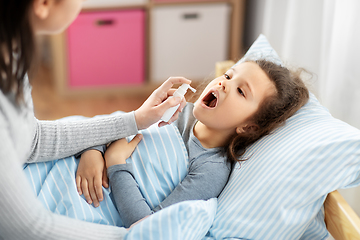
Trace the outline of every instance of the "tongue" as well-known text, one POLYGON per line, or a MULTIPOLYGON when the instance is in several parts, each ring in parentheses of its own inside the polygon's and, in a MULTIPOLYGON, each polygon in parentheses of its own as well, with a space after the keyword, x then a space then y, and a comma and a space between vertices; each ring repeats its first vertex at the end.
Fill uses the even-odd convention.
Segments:
POLYGON ((214 107, 215 107, 217 99, 215 97, 208 105, 208 106, 213 108, 214 107))

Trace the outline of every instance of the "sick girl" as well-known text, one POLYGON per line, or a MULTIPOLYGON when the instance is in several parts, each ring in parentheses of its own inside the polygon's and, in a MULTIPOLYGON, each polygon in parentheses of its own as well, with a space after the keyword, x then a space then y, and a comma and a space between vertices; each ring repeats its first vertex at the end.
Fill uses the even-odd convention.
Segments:
MULTIPOLYGON (((115 202, 125 227, 129 227, 134 223, 153 213, 178 202, 189 200, 207 199, 218 196, 227 182, 232 163, 246 160, 241 158, 247 147, 282 124, 302 106, 306 103, 309 97, 308 91, 299 76, 300 73, 290 71, 286 68, 266 60, 258 60, 256 61, 246 61, 235 66, 229 70, 222 76, 215 79, 209 83, 195 103, 188 103, 179 117, 173 124, 177 127, 182 136, 189 155, 189 167, 188 174, 169 196, 164 199, 156 208, 152 209, 148 206, 139 189, 135 180, 131 163, 125 162, 141 139, 138 135, 128 143, 124 138, 110 144, 104 155, 107 172, 115 202)), ((81 183, 90 182, 95 178, 92 174, 86 175, 86 169, 90 169, 94 166, 103 166, 103 159, 100 153, 95 150, 89 150, 88 155, 81 157, 77 178, 78 192, 84 194, 89 203, 96 200, 98 191, 87 187, 81 183)), ((102 168, 97 171, 102 173, 102 168)), ((98 185, 98 189, 102 187, 98 185)))

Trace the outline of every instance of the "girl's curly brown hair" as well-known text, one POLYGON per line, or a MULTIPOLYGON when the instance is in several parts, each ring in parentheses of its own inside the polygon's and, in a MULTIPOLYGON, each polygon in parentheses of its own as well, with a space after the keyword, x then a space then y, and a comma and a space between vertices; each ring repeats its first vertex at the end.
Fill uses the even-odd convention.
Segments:
POLYGON ((250 62, 255 62, 267 75, 274 84, 276 89, 276 94, 267 97, 260 103, 258 111, 249 119, 259 127, 253 128, 240 134, 236 134, 228 141, 227 148, 227 154, 228 158, 231 162, 244 161, 241 157, 245 152, 248 146, 268 134, 276 128, 280 126, 309 100, 309 91, 300 77, 300 74, 305 70, 301 69, 295 71, 291 71, 287 68, 266 60, 256 60, 250 62))

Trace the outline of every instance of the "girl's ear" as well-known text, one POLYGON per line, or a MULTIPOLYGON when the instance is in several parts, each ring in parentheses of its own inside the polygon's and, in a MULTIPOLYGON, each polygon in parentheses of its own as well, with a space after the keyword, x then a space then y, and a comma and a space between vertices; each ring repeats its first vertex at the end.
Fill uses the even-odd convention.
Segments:
POLYGON ((34 13, 38 18, 42 20, 47 18, 49 16, 51 5, 52 7, 53 1, 54 0, 34 0, 33 3, 33 7, 34 13))
POLYGON ((258 125, 254 124, 247 124, 236 128, 236 133, 239 134, 246 132, 254 131, 252 132, 254 132, 258 130, 259 129, 258 125))

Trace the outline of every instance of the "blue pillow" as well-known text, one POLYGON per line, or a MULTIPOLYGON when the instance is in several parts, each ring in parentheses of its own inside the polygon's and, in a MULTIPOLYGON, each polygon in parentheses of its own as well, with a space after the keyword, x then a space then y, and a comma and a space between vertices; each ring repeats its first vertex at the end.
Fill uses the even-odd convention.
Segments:
MULTIPOLYGON (((227 238, 264 239, 323 239, 327 237, 328 233, 324 223, 323 203, 328 193, 337 189, 360 185, 360 130, 332 117, 328 110, 320 104, 314 95, 310 94, 310 101, 304 106, 281 127, 252 145, 245 153, 244 158, 249 158, 245 162, 237 163, 231 174, 229 181, 218 199, 218 210, 213 224, 208 234, 211 238, 220 239, 227 238)), ((265 36, 260 35, 244 57, 273 59, 276 63, 281 64, 281 60, 268 42, 265 36)))
POLYGON ((185 201, 170 206, 150 216, 132 227, 129 232, 125 237, 125 240, 136 240, 140 239, 145 240, 167 240, 202 239, 210 227, 215 217, 217 202, 216 198, 213 198, 206 201, 202 200, 185 201))

